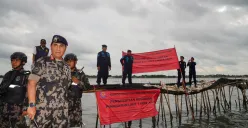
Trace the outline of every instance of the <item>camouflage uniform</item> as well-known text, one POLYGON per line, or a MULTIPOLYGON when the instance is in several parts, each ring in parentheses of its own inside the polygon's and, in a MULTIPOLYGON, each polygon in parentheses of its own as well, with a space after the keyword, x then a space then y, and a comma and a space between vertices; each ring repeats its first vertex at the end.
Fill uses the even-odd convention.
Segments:
POLYGON ((2 113, 0 121, 1 123, 0 128, 9 128, 10 126, 14 126, 18 128, 26 128, 25 120, 23 120, 23 118, 21 116, 23 109, 23 105, 21 104, 15 104, 3 103, 3 115, 2 113))
MULTIPOLYGON (((67 97, 69 87, 71 82, 71 71, 69 67, 66 63, 66 62, 61 60, 61 61, 54 60, 49 57, 43 57, 39 59, 38 59, 36 63, 34 65, 32 69, 32 71, 29 77, 29 79, 39 81, 37 82, 36 101, 36 107, 37 111, 36 112, 35 119, 39 127, 40 128, 68 128, 68 95, 67 97)), ((32 128, 36 126, 32 122, 31 126, 32 128)))
MULTIPOLYGON (((26 98, 22 101, 21 102, 23 103, 7 103, 7 99, 8 95, 14 95, 12 94, 6 94, 8 93, 7 89, 6 91, 2 91, 6 89, 3 88, 4 84, 10 81, 12 81, 9 83, 16 85, 20 85, 26 88, 28 75, 23 75, 22 72, 24 71, 23 69, 19 71, 15 70, 9 71, 4 77, 2 81, 0 89, 1 89, 3 94, 2 101, 3 99, 2 106, 2 111, 0 117, 0 128, 7 128, 13 126, 20 128, 25 128, 26 126, 24 120, 20 120, 22 119, 21 116, 23 111, 24 105, 26 98)), ((9 88, 9 85, 4 88, 9 88)))
MULTIPOLYGON (((83 122, 82 124, 82 111, 81 98, 79 98, 69 97, 69 117, 70 127, 78 127, 82 126, 83 122)), ((88 90, 90 86, 89 81, 84 72, 82 71, 78 71, 80 70, 76 69, 70 74, 75 77, 80 81, 78 85, 71 85, 71 87, 77 86, 76 87, 76 88, 81 90, 81 92, 84 90, 88 90)), ((69 89, 70 92, 73 92, 71 91, 73 90, 69 89)))

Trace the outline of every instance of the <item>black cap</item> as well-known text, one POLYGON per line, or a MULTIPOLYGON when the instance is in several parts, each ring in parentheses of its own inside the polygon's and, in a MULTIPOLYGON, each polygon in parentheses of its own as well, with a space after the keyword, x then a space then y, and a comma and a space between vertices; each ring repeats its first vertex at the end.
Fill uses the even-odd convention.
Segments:
POLYGON ((78 60, 76 55, 72 53, 69 53, 65 55, 64 59, 65 61, 72 60, 77 61, 78 60))
POLYGON ((58 35, 54 35, 52 39, 52 43, 61 43, 67 46, 68 46, 68 43, 66 39, 62 36, 58 35))
POLYGON ((27 63, 27 57, 24 53, 20 52, 14 52, 10 57, 11 61, 13 59, 19 59, 23 62, 27 63))
POLYGON ((46 40, 45 39, 41 39, 40 43, 41 41, 41 43, 44 42, 46 43, 46 40))
POLYGON ((107 47, 107 45, 103 44, 102 47, 107 47))
POLYGON ((127 52, 133 52, 131 50, 127 50, 127 52))

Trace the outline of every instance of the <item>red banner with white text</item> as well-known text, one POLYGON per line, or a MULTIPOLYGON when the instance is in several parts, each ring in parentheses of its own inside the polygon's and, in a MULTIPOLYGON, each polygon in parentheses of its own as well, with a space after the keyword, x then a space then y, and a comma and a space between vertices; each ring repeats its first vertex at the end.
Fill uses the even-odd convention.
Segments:
MULTIPOLYGON (((167 49, 155 51, 150 52, 138 53, 132 53, 133 59, 134 57, 132 73, 140 73, 151 72, 168 70, 179 69, 179 64, 177 55, 176 50, 175 48, 169 48, 171 49, 167 49)), ((122 52, 122 56, 126 55, 126 53, 124 52, 122 52)))
POLYGON ((148 90, 124 90, 104 91, 98 91, 96 92, 96 96, 98 107, 98 111, 101 125, 106 125, 119 122, 125 122, 133 120, 137 120, 143 118, 152 117, 157 115, 158 113, 156 109, 156 104, 158 97, 160 93, 160 89, 150 89, 148 90))

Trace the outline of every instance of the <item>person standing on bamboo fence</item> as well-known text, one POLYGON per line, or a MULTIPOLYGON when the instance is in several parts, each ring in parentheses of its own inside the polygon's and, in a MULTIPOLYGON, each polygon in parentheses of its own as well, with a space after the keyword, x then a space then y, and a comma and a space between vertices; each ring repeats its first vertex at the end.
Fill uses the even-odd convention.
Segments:
POLYGON ((182 56, 180 56, 180 60, 179 63, 180 69, 177 69, 178 73, 178 77, 177 86, 178 88, 180 86, 181 78, 183 78, 183 82, 185 83, 185 76, 186 62, 184 61, 184 57, 182 56))
POLYGON ((194 62, 194 58, 192 56, 191 58, 188 62, 187 66, 189 66, 189 83, 191 87, 192 83, 192 78, 193 76, 195 86, 196 88, 196 72, 195 65, 196 67, 196 62, 194 62))

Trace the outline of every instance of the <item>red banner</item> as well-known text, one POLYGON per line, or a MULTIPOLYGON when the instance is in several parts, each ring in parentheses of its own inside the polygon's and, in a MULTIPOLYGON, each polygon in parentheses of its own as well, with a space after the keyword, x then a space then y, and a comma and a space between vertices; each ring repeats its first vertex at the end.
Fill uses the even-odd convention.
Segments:
POLYGON ((138 119, 156 116, 158 113, 155 105, 158 97, 160 93, 160 89, 150 89, 148 90, 124 90, 104 91, 100 91, 96 92, 96 96, 98 105, 98 111, 101 125, 106 125, 119 122, 125 122, 138 119))
MULTIPOLYGON (((134 58, 133 67, 133 73, 140 73, 151 72, 167 70, 179 69, 179 64, 177 55, 176 50, 175 48, 169 48, 171 49, 166 49, 157 51, 141 53, 134 53, 132 54, 134 58)), ((122 52, 123 57, 125 55, 127 54, 124 52, 122 52)))

